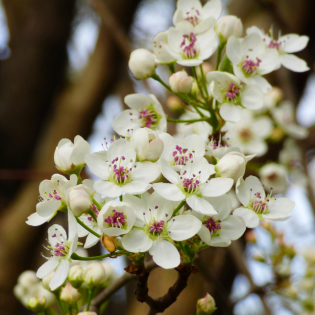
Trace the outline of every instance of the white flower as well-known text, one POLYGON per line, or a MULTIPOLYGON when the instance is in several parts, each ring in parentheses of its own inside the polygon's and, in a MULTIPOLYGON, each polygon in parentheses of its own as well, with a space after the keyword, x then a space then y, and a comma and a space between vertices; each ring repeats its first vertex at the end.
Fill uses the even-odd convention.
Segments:
POLYGON ((154 190, 160 195, 168 200, 177 201, 186 200, 187 204, 194 210, 206 215, 213 215, 217 213, 210 203, 203 198, 205 196, 210 197, 214 197, 222 195, 229 191, 233 184, 233 179, 227 178, 214 178, 209 180, 210 175, 215 174, 214 165, 209 164, 206 159, 202 157, 187 161, 186 165, 181 170, 179 175, 162 157, 159 161, 161 171, 164 177, 172 183, 157 183, 153 185, 154 190))
POLYGON ((76 217, 80 216, 84 213, 92 209, 92 203, 93 205, 91 194, 92 196, 92 191, 86 186, 82 184, 80 184, 69 189, 66 197, 67 204, 76 217))
POLYGON ((279 126, 290 136, 297 139, 303 139, 307 137, 309 133, 307 129, 299 125, 295 122, 295 111, 293 103, 289 101, 282 101, 278 106, 271 109, 271 112, 274 119, 279 126))
POLYGON ((193 25, 187 21, 182 21, 177 24, 176 28, 172 27, 168 30, 168 44, 161 42, 162 47, 171 55, 175 58, 177 63, 184 66, 195 66, 200 65, 203 61, 207 59, 213 54, 216 49, 218 45, 218 39, 216 38, 216 34, 213 29, 210 29, 205 32, 201 34, 196 34, 193 25))
POLYGON ((169 44, 168 43, 168 31, 164 31, 166 32, 161 32, 155 35, 155 36, 152 41, 152 48, 157 60, 160 64, 166 64, 173 63, 177 60, 170 54, 169 54, 167 50, 163 47, 161 43, 169 44))
POLYGON ((271 85, 261 76, 271 72, 277 68, 279 56, 275 50, 270 50, 265 48, 265 44, 259 35, 255 34, 251 34, 247 36, 242 41, 232 36, 228 39, 226 51, 229 58, 233 65, 234 74, 242 81, 248 84, 254 84, 260 86, 264 93, 268 92, 271 88, 271 85))
POLYGON ((80 136, 76 136, 73 143, 68 139, 63 139, 59 142, 54 154, 54 158, 55 164, 57 169, 63 172, 68 172, 75 171, 74 169, 78 167, 81 168, 85 165, 84 156, 91 153, 90 144, 80 136))
POLYGON ((149 161, 154 162, 158 160, 162 152, 164 147, 163 142, 159 137, 156 132, 148 128, 144 127, 145 128, 140 128, 133 131, 131 136, 129 140, 131 147, 135 150, 138 161, 149 161))
POLYGON ((51 226, 48 230, 48 241, 51 245, 46 248, 50 251, 50 257, 42 256, 48 260, 38 269, 36 274, 38 278, 42 279, 48 275, 52 271, 56 269, 55 273, 52 277, 49 285, 51 290, 54 290, 63 284, 67 277, 69 269, 71 258, 72 253, 76 250, 78 241, 77 228, 76 230, 77 224, 76 219, 71 211, 68 211, 68 219, 69 235, 68 240, 66 232, 62 226, 55 224, 51 226))
POLYGON ((179 215, 172 218, 172 214, 175 209, 178 202, 171 202, 163 198, 155 192, 150 195, 144 194, 141 199, 131 195, 124 195, 124 200, 134 208, 137 216, 137 220, 135 224, 138 228, 130 232, 122 237, 122 245, 127 250, 135 253, 149 251, 153 258, 156 264, 166 269, 176 268, 180 263, 180 256, 178 251, 172 241, 182 241, 190 238, 198 232, 201 226, 201 222, 192 215, 179 215))
POLYGON ((160 172, 157 164, 149 162, 136 162, 136 153, 127 140, 123 139, 120 139, 112 143, 107 153, 108 162, 94 154, 86 156, 86 161, 92 173, 103 179, 103 180, 94 182, 94 189, 101 194, 115 198, 125 193, 136 194, 140 194, 148 190, 151 186, 149 183, 155 180, 160 174, 160 172))
POLYGON ((257 27, 254 26, 247 29, 246 32, 248 34, 258 34, 263 40, 266 46, 266 48, 274 50, 279 54, 279 62, 286 68, 295 72, 301 72, 308 71, 309 68, 304 60, 299 58, 291 53, 299 52, 304 49, 307 45, 309 40, 309 36, 300 36, 296 34, 289 34, 279 37, 277 41, 272 36, 270 37, 257 27))
POLYGON ((286 190, 288 186, 287 177, 286 177, 288 172, 285 166, 275 163, 270 163, 266 164, 260 169, 259 174, 262 183, 267 191, 271 190, 276 193, 284 193, 286 190))
POLYGON ((136 218, 133 208, 131 208, 129 204, 125 202, 115 201, 110 201, 104 205, 99 214, 97 219, 98 221, 98 225, 101 231, 105 234, 111 236, 117 236, 128 233, 134 225, 136 218))
POLYGON ((212 216, 208 216, 193 212, 193 214, 201 220, 202 226, 198 234, 203 242, 204 242, 210 246, 223 247, 229 246, 232 240, 236 240, 242 236, 246 229, 243 219, 235 215, 231 215, 232 207, 232 203, 230 198, 227 194, 222 196, 213 198, 206 198, 206 200, 210 202, 218 214, 212 216))
POLYGON ((98 262, 93 262, 95 263, 89 264, 84 273, 84 280, 90 288, 96 287, 100 286, 105 282, 106 276, 105 270, 102 264, 98 262))
POLYGON ((295 140, 291 138, 287 138, 284 142, 283 147, 279 154, 279 162, 288 168, 291 168, 299 165, 302 163, 303 155, 301 148, 297 145, 295 140))
POLYGON ((128 65, 130 70, 135 78, 136 79, 140 80, 145 79, 151 76, 154 72, 156 67, 155 56, 149 51, 145 49, 136 49, 131 53, 128 65))
POLYGON ((173 19, 174 27, 178 27, 182 21, 187 21, 191 23, 196 34, 202 33, 206 31, 212 27, 220 16, 222 11, 222 5, 220 0, 211 0, 206 3, 203 8, 199 0, 178 0, 177 5, 177 9, 174 14, 173 19))
POLYGON ((231 15, 227 15, 227 16, 222 17, 219 21, 215 26, 215 30, 218 35, 221 35, 226 41, 229 37, 233 36, 237 38, 241 37, 243 33, 243 26, 241 20, 235 16, 231 15))
POLYGON ((258 178, 253 176, 248 176, 245 181, 240 178, 236 186, 236 193, 239 200, 243 205, 243 207, 238 208, 232 213, 243 218, 247 227, 252 228, 259 226, 259 220, 268 219, 278 221, 282 221, 288 219, 289 217, 287 213, 291 212, 294 207, 295 203, 287 198, 276 198, 271 195, 266 196, 263 187, 258 178))
POLYGON ((167 128, 167 124, 165 114, 161 105, 155 96, 152 94, 148 97, 144 95, 140 94, 130 94, 125 97, 125 103, 132 109, 121 112, 115 119, 113 123, 113 128, 119 135, 126 136, 127 132, 131 130, 135 130, 142 127, 146 127, 155 130, 159 130, 165 132, 167 128))
POLYGON ((40 183, 39 188, 39 201, 36 206, 36 212, 29 216, 26 222, 29 225, 33 226, 37 226, 49 221, 56 215, 58 210, 66 209, 67 206, 65 201, 68 190, 73 187, 77 184, 77 176, 74 174, 71 175, 69 180, 65 177, 59 174, 54 174, 50 180, 45 180, 40 183))
POLYGON ((194 82, 194 78, 190 76, 187 75, 186 71, 178 71, 170 76, 169 80, 169 84, 174 93, 191 93, 192 86, 194 82))
POLYGON ((205 151, 205 156, 214 157, 217 159, 219 159, 221 158, 228 153, 233 151, 242 153, 241 152, 240 148, 239 148, 235 146, 233 148, 227 141, 223 146, 221 143, 221 139, 218 141, 212 139, 209 142, 206 146, 205 151))
MULTIPOLYGON (((206 122, 196 122, 194 123, 186 124, 182 123, 176 124, 176 129, 179 137, 185 137, 192 134, 195 134, 200 135, 206 144, 209 140, 209 137, 212 133, 212 126, 206 122)), ((200 115, 197 113, 189 111, 185 111, 187 112, 185 113, 178 118, 181 120, 200 119, 200 115)), ((210 116, 208 112, 202 111, 206 116, 210 116)))
POLYGON ((227 130, 225 137, 229 139, 232 145, 238 147, 245 153, 252 154, 256 154, 260 156, 266 153, 268 148, 267 144, 264 140, 271 134, 273 128, 271 119, 266 116, 261 116, 257 118, 254 118, 249 110, 245 111, 244 109, 242 120, 238 123, 228 123, 224 126, 224 130, 227 130))
POLYGON ((241 85, 240 79, 233 75, 225 72, 214 71, 207 74, 207 81, 209 85, 209 89, 211 94, 220 104, 220 114, 223 119, 229 121, 233 122, 237 122, 241 120, 243 112, 242 106, 248 109, 255 110, 263 107, 264 95, 260 87, 256 85, 241 85))
POLYGON ((164 149, 161 156, 174 168, 174 170, 178 171, 189 161, 197 157, 203 157, 205 153, 205 145, 203 139, 198 135, 191 135, 187 137, 182 140, 178 140, 174 139, 171 135, 167 133, 162 133, 164 134, 160 134, 160 138, 163 142, 164 146, 164 149))

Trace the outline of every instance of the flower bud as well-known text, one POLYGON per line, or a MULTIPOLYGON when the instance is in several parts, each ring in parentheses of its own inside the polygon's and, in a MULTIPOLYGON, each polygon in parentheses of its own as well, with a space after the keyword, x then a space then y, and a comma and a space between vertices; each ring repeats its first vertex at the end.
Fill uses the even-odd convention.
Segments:
POLYGON ((46 298, 42 296, 43 297, 33 297, 29 299, 28 298, 27 304, 30 309, 34 312, 37 313, 42 312, 45 308, 46 302, 46 298))
POLYGON ((92 192, 89 189, 89 188, 82 184, 76 186, 69 189, 67 195, 66 200, 69 207, 72 211, 75 216, 78 217, 92 208, 92 204, 93 204, 91 196, 92 192))
POLYGON ((241 153, 237 152, 229 152, 221 158, 217 164, 216 163, 215 169, 217 173, 218 176, 226 178, 231 178, 235 181, 236 181, 241 177, 244 175, 245 171, 246 164, 246 160, 245 156, 241 153))
POLYGON ((46 277, 42 279, 42 284, 43 288, 51 292, 55 291, 59 289, 59 287, 54 290, 51 290, 50 286, 49 286, 51 279, 53 276, 55 272, 56 271, 53 271, 49 273, 46 277))
POLYGON ((96 262, 89 265, 86 269, 84 273, 84 280, 90 288, 101 286, 104 282, 106 278, 105 270, 103 266, 99 263, 96 262))
POLYGON ((69 283, 67 283, 65 287, 62 290, 59 298, 67 304, 72 305, 78 301, 81 297, 81 295, 76 288, 75 288, 69 283))
POLYGON ((169 79, 169 83, 172 90, 176 93, 191 93, 192 86, 194 82, 194 78, 187 75, 188 74, 184 71, 180 71, 171 75, 169 79))
POLYGON ((84 272, 83 268, 79 265, 75 265, 70 268, 68 276, 68 279, 72 286, 78 289, 84 280, 83 275, 84 277, 84 272))
POLYGON ((216 309, 215 305, 215 301, 211 295, 207 293, 205 297, 197 301, 197 315, 205 315, 212 314, 216 309))
POLYGON ((36 273, 33 271, 28 270, 23 272, 22 272, 18 278, 18 283, 25 288, 28 288, 33 285, 39 282, 39 280, 36 276, 36 273))
POLYGON ((227 15, 220 19, 218 23, 216 24, 215 29, 215 30, 217 34, 222 36, 226 41, 229 37, 234 36, 237 38, 241 37, 243 32, 243 26, 241 20, 235 16, 229 15, 227 15))
POLYGON ((101 240, 102 244, 104 247, 105 248, 111 253, 114 253, 112 252, 116 251, 116 245, 114 241, 114 237, 115 239, 116 237, 105 236, 107 235, 103 234, 101 240))
POLYGON ((139 49, 135 50, 131 53, 128 65, 130 70, 135 78, 136 79, 140 80, 145 79, 149 77, 154 73, 156 66, 155 58, 154 54, 149 51, 145 49, 139 49))
POLYGON ((182 102, 181 101, 177 96, 172 95, 168 97, 166 101, 166 104, 169 109, 174 112, 179 112, 183 111, 183 107, 181 105, 182 102))
POLYGON ((270 163, 265 165, 260 169, 259 174, 262 183, 265 187, 266 192, 267 191, 271 191, 271 190, 275 193, 284 193, 287 187, 288 187, 288 183, 286 177, 287 172, 286 168, 282 165, 275 163, 270 163))

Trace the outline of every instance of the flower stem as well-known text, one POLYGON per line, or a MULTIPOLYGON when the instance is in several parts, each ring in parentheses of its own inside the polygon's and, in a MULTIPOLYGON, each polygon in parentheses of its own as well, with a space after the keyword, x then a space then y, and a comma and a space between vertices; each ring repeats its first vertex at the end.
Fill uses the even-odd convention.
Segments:
POLYGON ((65 315, 66 313, 64 308, 64 304, 63 306, 61 299, 60 301, 59 290, 55 291, 57 292, 53 292, 57 301, 57 303, 60 309, 62 315, 65 315))
POLYGON ((93 196, 92 200, 96 207, 97 207, 100 211, 102 207, 101 206, 94 198, 93 196))
POLYGON ((76 217, 77 222, 84 228, 92 234, 99 238, 101 238, 101 235, 100 235, 91 229, 83 223, 80 219, 76 217))
POLYGON ((150 77, 152 78, 160 83, 168 90, 172 92, 172 90, 169 85, 168 85, 155 73, 150 77))
POLYGON ((178 123, 191 123, 203 121, 209 121, 209 118, 192 119, 190 120, 181 120, 177 119, 167 118, 168 123, 169 122, 178 123))
POLYGON ((169 70, 170 68, 171 73, 175 73, 175 70, 174 63, 170 63, 172 64, 168 64, 169 70))
POLYGON ((70 315, 74 314, 72 312, 72 306, 68 306, 69 314, 70 315))
POLYGON ((203 86, 206 94, 207 96, 207 98, 209 98, 209 94, 208 92, 206 80, 202 66, 202 64, 199 65, 202 79, 203 86))
POLYGON ((222 52, 225 46, 226 42, 221 42, 218 47, 218 51, 217 55, 216 66, 215 70, 216 72, 219 68, 220 63, 221 59, 222 52))
POLYGON ((90 305, 93 298, 95 292, 95 288, 91 288, 90 290, 89 288, 88 295, 87 303, 86 312, 88 312, 89 311, 90 305))
POLYGON ((205 244, 203 246, 202 244, 199 248, 199 251, 205 249, 209 247, 209 245, 205 244))
POLYGON ((205 101, 207 100, 204 94, 202 86, 200 83, 200 80, 199 82, 196 70, 196 67, 192 67, 192 69, 191 67, 193 75, 196 80, 201 96, 205 101))
POLYGON ((92 217, 95 222, 97 222, 97 219, 93 211, 93 210, 90 209, 88 212, 91 217, 92 217))
POLYGON ((123 200, 123 196, 121 194, 120 197, 119 196, 121 203, 123 200))
POLYGON ((176 208, 173 212, 172 216, 173 216, 185 205, 186 201, 187 200, 185 200, 181 201, 181 202, 176 208))
POLYGON ((115 252, 103 255, 90 257, 84 257, 80 256, 75 253, 74 252, 71 256, 71 259, 76 260, 85 261, 98 260, 110 257, 114 257, 123 255, 124 253, 124 251, 117 251, 119 252, 115 252))

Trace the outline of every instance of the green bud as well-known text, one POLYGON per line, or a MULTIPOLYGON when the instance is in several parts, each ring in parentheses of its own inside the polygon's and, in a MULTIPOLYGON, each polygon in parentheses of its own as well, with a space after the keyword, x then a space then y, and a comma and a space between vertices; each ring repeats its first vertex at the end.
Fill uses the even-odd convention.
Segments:
POLYGON ((205 315, 212 314, 216 309, 215 305, 215 301, 211 295, 207 293, 205 297, 197 301, 197 315, 205 315))
POLYGON ((34 312, 37 313, 42 312, 45 308, 46 302, 46 298, 42 296, 43 297, 33 297, 29 299, 28 298, 27 304, 30 309, 34 312))

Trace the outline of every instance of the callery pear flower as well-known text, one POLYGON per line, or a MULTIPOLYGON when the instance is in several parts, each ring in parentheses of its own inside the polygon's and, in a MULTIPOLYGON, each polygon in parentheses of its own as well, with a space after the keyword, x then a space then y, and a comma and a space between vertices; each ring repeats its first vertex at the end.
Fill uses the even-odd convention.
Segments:
POLYGON ((162 157, 159 161, 160 168, 163 175, 171 183, 157 183, 153 185, 155 191, 164 198, 173 201, 181 201, 186 200, 187 204, 194 210, 205 215, 213 215, 218 213, 209 202, 204 199, 204 197, 214 197, 223 195, 230 190, 233 184, 233 179, 229 178, 214 178, 209 180, 210 175, 215 174, 214 165, 209 164, 205 158, 201 157, 202 158, 195 158, 192 160, 187 161, 186 165, 182 168, 179 175, 162 157))
POLYGON ((125 97, 125 103, 132 109, 121 112, 115 119, 113 123, 113 128, 119 135, 124 136, 131 130, 135 130, 142 127, 146 127, 155 130, 159 130, 166 133, 167 126, 166 117, 162 107, 156 97, 152 94, 148 97, 144 95, 140 94, 130 94, 125 97))
POLYGON ((288 172, 285 166, 275 163, 268 163, 270 164, 266 164, 260 169, 259 174, 262 183, 267 191, 271 191, 270 190, 271 187, 273 191, 275 193, 284 193, 286 190, 288 186, 287 177, 286 177, 288 172))
POLYGON ((247 29, 246 32, 248 34, 258 34, 263 40, 265 44, 267 49, 274 50, 278 53, 279 57, 279 63, 289 70, 296 72, 304 72, 310 69, 305 61, 292 54, 293 53, 298 52, 304 49, 307 45, 309 40, 309 36, 300 36, 296 34, 289 34, 279 37, 277 40, 273 38, 272 33, 270 37, 257 27, 254 26, 247 29))
POLYGON ((213 313, 216 309, 216 306, 215 301, 212 296, 208 293, 207 293, 205 297, 197 301, 197 315, 209 315, 213 313))
POLYGON ((221 143, 221 139, 218 141, 212 139, 209 142, 206 146, 205 151, 205 156, 211 156, 217 158, 215 159, 219 159, 221 158, 228 153, 233 151, 234 152, 241 152, 240 148, 239 148, 235 146, 234 147, 230 146, 228 142, 226 142, 223 146, 221 143))
POLYGON ((195 33, 198 34, 202 33, 208 30, 215 24, 216 20, 220 17, 222 10, 222 5, 220 0, 211 0, 206 3, 203 8, 199 0, 178 0, 177 5, 177 9, 173 17, 173 22, 176 27, 180 26, 182 21, 186 21, 190 23, 193 27, 195 33))
POLYGON ((164 147, 163 142, 159 137, 156 132, 148 128, 140 128, 133 131, 129 139, 131 147, 135 150, 138 161, 149 161, 154 162, 158 160, 162 152, 164 147))
POLYGON ((269 117, 265 116, 261 116, 255 119, 252 114, 249 110, 244 110, 242 120, 238 123, 231 123, 227 122, 223 129, 227 131, 225 137, 228 138, 232 145, 240 148, 244 153, 253 154, 257 154, 257 156, 261 156, 267 152, 268 146, 264 140, 271 134, 273 126, 272 125, 272 121, 269 117))
POLYGON ((193 211, 193 213, 197 218, 201 220, 202 224, 201 228, 198 234, 203 242, 210 246, 221 247, 226 247, 230 245, 232 240, 235 240, 239 238, 245 233, 246 227, 243 219, 235 215, 231 215, 232 208, 232 204, 231 200, 228 195, 223 195, 219 197, 209 198, 204 198, 209 202, 210 202, 218 214, 211 216, 203 215, 199 213, 193 211))
POLYGON ((226 40, 233 35, 236 39, 237 38, 241 37, 243 33, 243 25, 241 20, 235 16, 229 15, 222 17, 219 21, 215 26, 215 30, 218 35, 222 37, 226 40))
POLYGON ((102 285, 105 281, 106 277, 105 270, 102 264, 97 262, 91 264, 89 264, 84 273, 84 280, 90 288, 98 287, 102 285))
POLYGON ((51 245, 46 248, 50 251, 50 257, 42 256, 48 260, 38 269, 36 274, 38 278, 42 279, 46 277, 51 271, 56 270, 51 279, 49 286, 52 291, 59 287, 63 284, 67 277, 69 269, 71 258, 72 253, 76 250, 77 246, 78 239, 77 230, 77 223, 75 218, 72 212, 68 210, 68 223, 69 237, 67 238, 66 232, 62 226, 55 224, 51 226, 48 230, 48 241, 51 245))
POLYGON ((26 222, 29 225, 33 226, 37 226, 49 221, 56 215, 58 210, 66 209, 67 206, 66 201, 66 196, 69 189, 77 184, 77 176, 74 174, 71 175, 69 180, 65 177, 59 174, 54 174, 50 180, 45 180, 40 183, 39 190, 40 195, 39 197, 39 201, 36 206, 36 212, 29 216, 26 222))
POLYGON ((245 181, 243 179, 239 179, 236 186, 236 193, 239 200, 244 206, 234 210, 233 214, 242 217, 247 227, 254 228, 259 225, 259 220, 270 219, 270 220, 281 221, 288 219, 289 217, 287 213, 291 212, 294 207, 295 203, 287 198, 277 198, 269 194, 266 196, 264 189, 258 178, 253 176, 248 176, 245 181))
POLYGON ((137 218, 135 225, 137 228, 122 237, 122 246, 128 251, 135 253, 148 251, 152 256, 155 263, 166 269, 176 268, 180 263, 180 256, 178 251, 172 241, 182 241, 190 238, 198 232, 201 226, 201 222, 192 215, 178 215, 172 218, 172 214, 175 209, 178 202, 173 202, 165 199, 155 192, 150 195, 144 194, 141 199, 131 195, 124 195, 124 200, 134 208, 137 218))
POLYGON ((234 74, 243 82, 248 84, 257 85, 266 93, 271 89, 271 85, 261 76, 271 72, 278 67, 278 53, 273 50, 269 50, 265 48, 265 44, 258 34, 250 34, 241 41, 232 35, 229 39, 228 38, 226 52, 228 57, 233 65, 234 74))
POLYGON ((161 43, 169 44, 168 43, 168 33, 166 30, 165 32, 161 32, 155 35, 152 42, 152 48, 154 53, 157 60, 160 64, 166 64, 173 63, 177 60, 172 55, 168 53, 162 45, 161 43))
POLYGON ((72 305, 76 303, 81 297, 81 295, 76 288, 75 288, 69 283, 67 283, 65 287, 62 290, 60 294, 60 299, 67 304, 72 305))
POLYGON ((105 234, 111 236, 117 236, 125 234, 129 232, 135 223, 136 217, 134 210, 129 204, 125 202, 115 201, 110 201, 102 208, 98 216, 98 224, 101 231, 105 234))
POLYGON ((271 109, 271 113, 274 119, 279 126, 290 136, 296 139, 303 139, 307 137, 309 133, 307 129, 299 125, 295 122, 295 111, 293 103, 289 101, 282 101, 278 106, 271 109))
POLYGON ((263 105, 264 99, 264 95, 261 89, 258 85, 242 85, 240 79, 233 75, 225 72, 214 71, 207 74, 207 81, 209 85, 209 89, 211 94, 220 104, 220 114, 223 119, 227 121, 233 122, 237 122, 241 120, 243 112, 242 107, 253 110, 260 109, 263 105))
POLYGON ((152 76, 151 75, 155 72, 155 69, 157 65, 155 61, 155 56, 151 52, 146 49, 136 49, 131 53, 128 65, 129 65, 129 68, 133 75, 135 79, 140 80, 145 79, 152 76))
POLYGON ((167 133, 162 133, 164 134, 160 134, 160 138, 163 142, 164 146, 164 149, 161 155, 161 157, 165 159, 172 166, 175 171, 180 171, 183 166, 186 165, 187 161, 193 160, 196 157, 203 157, 205 153, 205 145, 203 139, 198 135, 191 135, 183 139, 182 141, 174 139, 171 135, 167 133))
POLYGON ((161 44, 164 49, 171 55, 175 58, 177 63, 184 66, 196 66, 201 64, 205 60, 209 58, 215 51, 218 45, 218 41, 216 37, 216 34, 213 29, 209 29, 203 33, 199 34, 195 33, 194 26, 187 21, 182 21, 177 24, 176 28, 172 27, 168 30, 168 44, 162 42, 161 44))
POLYGON ((76 186, 69 189, 67 195, 66 199, 68 206, 74 214, 77 217, 81 216, 83 213, 87 212, 92 209, 93 204, 91 194, 92 196, 92 191, 86 186, 82 184, 76 186))
POLYGON ((84 156, 91 153, 90 144, 80 136, 76 136, 73 143, 68 139, 63 139, 59 142, 54 154, 54 159, 56 167, 59 171, 64 172, 70 174, 75 173, 77 168, 81 169, 85 165, 84 156))
POLYGON ((186 71, 180 71, 171 75, 169 79, 169 83, 172 90, 176 93, 185 93, 190 94, 194 80, 194 78, 190 76, 187 75, 186 71))
POLYGON ((157 164, 145 161, 146 162, 136 162, 136 153, 127 140, 123 139, 118 140, 113 142, 109 148, 107 155, 108 158, 108 162, 106 162, 98 156, 93 154, 86 157, 86 161, 92 173, 103 179, 103 180, 94 182, 94 189, 101 194, 114 198, 118 197, 124 193, 140 194, 148 190, 151 186, 149 183, 155 180, 160 175, 160 171, 157 164))

